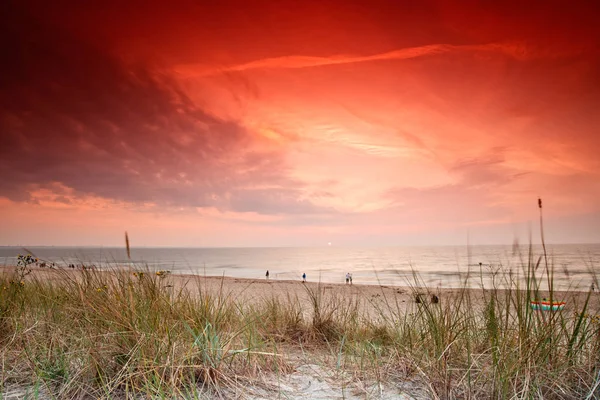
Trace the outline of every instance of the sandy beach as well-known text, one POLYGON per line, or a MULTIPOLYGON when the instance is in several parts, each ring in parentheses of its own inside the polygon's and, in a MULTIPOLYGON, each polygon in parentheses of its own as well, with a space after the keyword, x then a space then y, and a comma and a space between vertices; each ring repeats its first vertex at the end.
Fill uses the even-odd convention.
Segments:
MULTIPOLYGON (((492 289, 458 289, 361 284, 354 281, 352 285, 346 284, 324 283, 296 280, 256 279, 238 278, 223 276, 210 276, 168 273, 160 279, 163 285, 174 292, 185 290, 192 294, 209 293, 215 296, 223 296, 247 304, 257 304, 270 299, 298 301, 306 308, 310 308, 310 292, 315 293, 320 292, 324 299, 357 304, 366 317, 384 313, 413 312, 417 307, 416 298, 418 294, 423 303, 431 303, 437 301, 439 305, 446 306, 452 302, 457 302, 460 295, 466 290, 469 294, 473 305, 482 305, 485 294, 492 289)), ((27 278, 58 282, 62 279, 69 278, 79 279, 83 271, 77 269, 59 268, 54 269, 33 267, 27 278)), ((555 291, 553 300, 566 302, 565 311, 575 312, 586 300, 588 292, 572 291, 555 291)), ((591 294, 589 308, 594 309, 600 308, 600 294, 597 290, 591 294)), ((114 276, 116 271, 106 271, 98 270, 93 273, 114 276)), ((2 267, 0 271, 4 274, 10 274, 15 267, 2 267)), ((539 298, 550 298, 547 292, 539 291, 539 298)), ((134 274, 133 270, 122 269, 118 271, 134 274)), ((143 272, 152 275, 154 271, 143 272)))

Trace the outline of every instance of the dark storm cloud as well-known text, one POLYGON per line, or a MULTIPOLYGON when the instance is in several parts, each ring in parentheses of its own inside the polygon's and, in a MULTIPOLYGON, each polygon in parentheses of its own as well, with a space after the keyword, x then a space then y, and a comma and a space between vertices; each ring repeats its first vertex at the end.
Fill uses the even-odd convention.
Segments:
POLYGON ((128 202, 154 202, 161 205, 201 207, 210 205, 218 208, 266 213, 285 212, 288 202, 296 210, 300 203, 310 210, 308 203, 297 199, 297 190, 287 189, 285 196, 275 196, 267 192, 250 191, 247 195, 241 187, 267 183, 271 186, 300 184, 286 178, 282 157, 273 151, 261 151, 253 135, 234 121, 228 121, 211 116, 195 105, 168 75, 156 67, 127 64, 113 55, 110 50, 77 37, 74 32, 62 31, 12 5, 4 5, 1 44, 9 59, 0 66, 0 130, 0 195, 18 201, 29 200, 29 190, 42 187, 55 187, 56 181, 74 190, 78 194, 88 194, 128 202), (235 191, 234 202, 227 201, 229 191, 235 191))

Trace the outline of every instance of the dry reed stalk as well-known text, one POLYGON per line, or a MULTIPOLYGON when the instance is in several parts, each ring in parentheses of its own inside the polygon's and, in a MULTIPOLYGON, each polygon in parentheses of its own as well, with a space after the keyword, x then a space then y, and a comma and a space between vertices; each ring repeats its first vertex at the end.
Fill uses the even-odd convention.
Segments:
POLYGON ((125 238, 126 250, 128 259, 130 259, 130 245, 127 230, 125 233, 125 238))

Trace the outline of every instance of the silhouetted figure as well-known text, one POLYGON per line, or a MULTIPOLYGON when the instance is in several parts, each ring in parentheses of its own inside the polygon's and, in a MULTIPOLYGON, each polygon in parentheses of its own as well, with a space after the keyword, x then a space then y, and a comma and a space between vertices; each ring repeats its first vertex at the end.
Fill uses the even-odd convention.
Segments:
POLYGON ((439 299, 437 295, 433 294, 431 296, 431 302, 435 304, 437 304, 439 301, 439 299))
POLYGON ((306 273, 303 273, 302 278, 304 283, 305 281, 306 283, 306 273))
POLYGON ((265 275, 267 280, 269 279, 269 271, 267 270, 265 275))
POLYGON ((348 285, 350 282, 350 273, 347 273, 345 279, 346 284, 348 285))
POLYGON ((350 285, 352 285, 352 281, 353 277, 352 279, 352 274, 349 274, 350 276, 349 275, 350 285))

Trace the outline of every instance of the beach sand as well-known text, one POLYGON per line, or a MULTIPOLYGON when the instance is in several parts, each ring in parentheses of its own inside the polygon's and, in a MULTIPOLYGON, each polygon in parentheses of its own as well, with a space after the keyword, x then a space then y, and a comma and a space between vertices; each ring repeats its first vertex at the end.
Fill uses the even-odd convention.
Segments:
MULTIPOLYGON (((169 274, 160 279, 164 285, 175 292, 186 289, 190 294, 201 293, 224 296, 246 304, 257 304, 271 299, 299 301, 305 309, 309 310, 311 305, 311 293, 321 293, 323 299, 329 301, 334 300, 338 302, 357 303, 363 315, 377 316, 383 312, 387 315, 414 311, 419 307, 416 301, 417 293, 422 302, 431 304, 435 295, 440 306, 447 306, 449 302, 457 302, 459 297, 467 290, 474 306, 481 305, 491 289, 465 289, 417 287, 361 284, 355 281, 352 285, 341 283, 322 283, 309 281, 305 283, 300 280, 288 280, 236 278, 224 276, 209 276, 186 274, 169 274)), ((79 279, 83 271, 77 269, 61 268, 56 269, 32 267, 27 279, 37 279, 57 282, 66 278, 79 279)), ((554 291, 553 301, 566 301, 565 311, 576 312, 586 300, 587 292, 573 291, 554 291)), ((596 310, 600 308, 600 293, 596 290, 590 297, 589 309, 596 310)), ((14 267, 0 267, 0 274, 9 274, 14 271, 14 267)), ((93 272, 114 277, 115 271, 96 270, 93 272)), ((549 298, 548 292, 540 291, 539 298, 549 298)), ((499 290, 502 295, 505 290, 499 290)), ((148 271, 149 275, 155 271, 148 271)))

